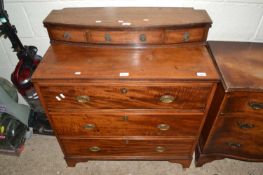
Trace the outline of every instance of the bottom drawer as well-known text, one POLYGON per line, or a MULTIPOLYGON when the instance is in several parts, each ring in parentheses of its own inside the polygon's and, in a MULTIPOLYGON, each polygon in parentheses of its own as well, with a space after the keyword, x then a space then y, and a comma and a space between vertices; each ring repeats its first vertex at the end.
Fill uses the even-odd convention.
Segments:
POLYGON ((263 158, 263 120, 258 117, 254 117, 246 116, 241 117, 225 115, 225 117, 221 117, 217 122, 217 128, 214 133, 207 147, 206 152, 213 153, 218 153, 229 154, 231 155, 251 158, 263 158))
POLYGON ((63 144, 65 154, 68 156, 180 156, 191 155, 194 142, 194 139, 166 139, 144 140, 127 140, 119 138, 120 139, 69 139, 61 140, 62 146, 63 144))

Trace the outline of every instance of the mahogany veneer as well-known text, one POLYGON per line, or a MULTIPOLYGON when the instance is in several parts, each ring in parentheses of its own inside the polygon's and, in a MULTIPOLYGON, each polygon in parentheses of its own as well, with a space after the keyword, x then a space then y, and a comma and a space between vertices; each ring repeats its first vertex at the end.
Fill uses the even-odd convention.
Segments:
POLYGON ((211 20, 205 11, 188 8, 72 8, 52 11, 44 21, 52 43, 33 76, 34 84, 65 156, 68 166, 74 166, 78 162, 93 160, 164 160, 180 163, 186 168, 190 165, 193 153, 219 79, 218 75, 206 46, 206 38, 208 30, 211 24, 211 20))
POLYGON ((212 102, 205 125, 202 132, 196 152, 196 165, 199 166, 216 159, 231 158, 249 161, 255 161, 259 162, 263 161, 263 120, 262 116, 263 112, 263 44, 258 43, 226 42, 208 42, 214 59, 222 78, 222 84, 217 89, 215 97, 212 102))

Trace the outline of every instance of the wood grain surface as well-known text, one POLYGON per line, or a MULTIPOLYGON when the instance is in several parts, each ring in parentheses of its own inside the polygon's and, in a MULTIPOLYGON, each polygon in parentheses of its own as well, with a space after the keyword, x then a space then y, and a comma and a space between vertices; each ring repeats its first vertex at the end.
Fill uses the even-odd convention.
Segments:
POLYGON ((72 79, 76 80, 81 79, 94 79, 98 80, 102 79, 131 80, 179 80, 183 81, 198 80, 204 81, 209 80, 219 81, 219 77, 208 52, 204 46, 180 46, 169 48, 158 47, 156 48, 128 48, 102 47, 87 47, 76 45, 57 44, 50 46, 38 68, 33 75, 33 81, 39 79, 50 79, 54 80, 59 79, 72 79))
POLYGON ((209 42, 209 46, 213 54, 213 56, 220 73, 221 73, 223 83, 224 83, 226 91, 235 91, 239 90, 248 91, 256 91, 263 92, 263 43, 234 42, 222 42, 213 41, 209 42))
POLYGON ((46 17, 44 21, 44 25, 52 25, 71 26, 105 28, 134 28, 157 27, 189 27, 202 25, 206 25, 210 26, 212 22, 209 16, 205 10, 195 10, 192 8, 171 8, 151 7, 153 8, 145 7, 138 7, 134 8, 130 7, 123 7, 119 8, 113 7, 108 7, 106 8, 67 8, 60 10, 54 10, 46 17), (130 23, 130 25, 126 25, 122 23, 130 23))
POLYGON ((197 135, 197 131, 203 118, 203 115, 187 115, 183 113, 181 115, 169 114, 163 115, 159 115, 155 113, 151 114, 137 114, 134 110, 134 113, 126 114, 99 114, 101 113, 93 114, 86 113, 72 114, 52 114, 51 117, 54 124, 57 132, 60 136, 71 137, 82 137, 105 136, 162 136, 185 137, 191 137, 195 138, 197 135))
POLYGON ((245 113, 261 115, 262 117, 263 113, 263 93, 255 92, 233 92, 226 100, 225 107, 222 113, 245 113), (253 104, 256 105, 258 105, 258 109, 254 107, 253 108, 253 104))
POLYGON ((242 117, 234 115, 230 116, 232 117, 228 116, 222 117, 217 121, 216 126, 217 129, 213 131, 213 136, 207 146, 204 152, 207 153, 222 153, 228 155, 237 155, 237 156, 255 159, 262 159, 263 155, 263 146, 262 148, 263 142, 263 120, 259 118, 254 118, 256 117, 246 115, 242 117), (253 125, 252 128, 240 128, 241 124, 253 125))
POLYGON ((205 108, 210 91, 211 93, 212 84, 206 83, 173 83, 164 85, 154 84, 139 84, 127 83, 111 85, 110 83, 106 84, 98 84, 80 84, 76 85, 72 84, 65 84, 53 86, 45 86, 43 85, 40 87, 42 95, 46 102, 48 109, 87 109, 137 109, 183 109, 194 110, 203 112, 205 108), (161 101, 161 98, 166 95, 174 97, 174 101, 170 103, 165 103, 161 101), (86 96, 89 98, 89 102, 81 103, 76 99, 80 96, 86 96), (123 93, 123 89, 128 92, 123 93))
POLYGON ((170 139, 166 140, 161 138, 157 140, 149 140, 143 139, 145 140, 121 139, 95 139, 89 138, 91 139, 69 139, 61 140, 65 151, 68 156, 99 156, 119 156, 120 159, 122 155, 123 156, 130 156, 132 160, 132 156, 179 156, 183 156, 187 157, 191 154, 191 150, 193 143, 193 139, 170 139), (100 148, 99 152, 94 152, 90 151, 90 148, 95 146, 100 148), (162 147, 164 148, 163 152, 156 151, 157 147, 162 147))

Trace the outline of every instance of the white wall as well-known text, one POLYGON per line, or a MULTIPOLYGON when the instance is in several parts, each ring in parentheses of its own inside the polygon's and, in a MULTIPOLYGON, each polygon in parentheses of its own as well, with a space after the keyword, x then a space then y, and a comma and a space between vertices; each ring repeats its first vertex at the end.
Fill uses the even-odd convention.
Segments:
MULTIPOLYGON (((33 45, 37 46, 39 50, 39 54, 43 55, 48 47, 49 43, 49 39, 46 30, 43 26, 42 21, 52 9, 60 9, 66 7, 84 7, 119 6, 137 6, 160 7, 193 7, 197 9, 206 9, 213 20, 213 24, 208 36, 208 39, 213 40, 223 40, 248 41, 263 42, 263 0, 5 0, 5 7, 10 17, 11 23, 15 25, 18 31, 18 34, 24 45, 33 45)), ((17 62, 16 54, 11 51, 11 45, 9 40, 1 38, 0 41, 0 76, 10 79, 9 78, 12 71, 17 62)))

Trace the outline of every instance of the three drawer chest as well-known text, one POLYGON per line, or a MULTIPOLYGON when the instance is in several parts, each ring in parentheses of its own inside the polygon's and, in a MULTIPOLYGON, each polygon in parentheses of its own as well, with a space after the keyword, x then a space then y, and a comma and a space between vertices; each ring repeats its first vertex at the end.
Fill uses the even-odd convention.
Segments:
POLYGON ((68 166, 75 166, 76 163, 91 160, 164 160, 181 164, 185 167, 189 167, 202 128, 204 123, 219 80, 217 72, 206 46, 206 37, 211 24, 211 20, 205 11, 188 8, 70 8, 51 12, 43 22, 50 36, 51 44, 44 57, 33 75, 33 81, 65 157, 68 166))
POLYGON ((227 42, 211 41, 209 44, 210 49, 213 54, 213 57, 222 78, 222 80, 216 91, 216 94, 211 105, 206 122, 202 131, 196 151, 196 165, 200 166, 213 160, 227 158, 231 158, 248 161, 263 162, 263 43, 227 42))

